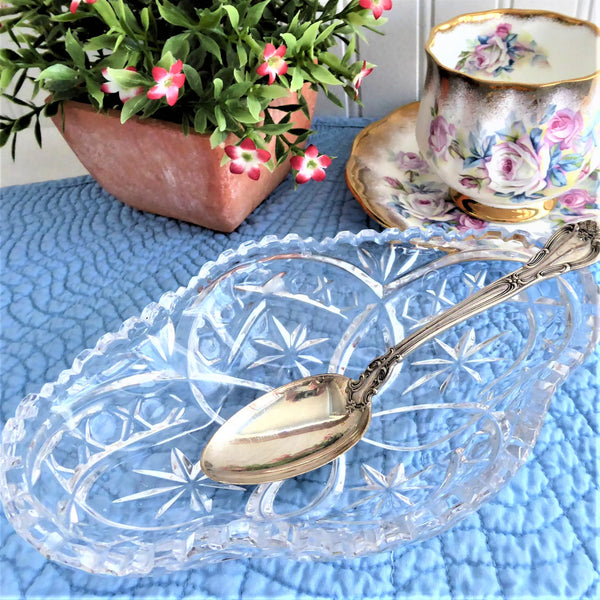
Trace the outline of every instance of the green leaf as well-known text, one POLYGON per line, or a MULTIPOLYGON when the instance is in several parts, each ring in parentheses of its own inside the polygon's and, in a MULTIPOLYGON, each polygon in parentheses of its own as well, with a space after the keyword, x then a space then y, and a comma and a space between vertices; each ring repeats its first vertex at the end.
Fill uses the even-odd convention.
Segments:
POLYGON ((237 9, 233 5, 229 4, 223 4, 222 7, 227 12, 230 21, 233 28, 237 30, 239 25, 239 13, 237 9))
POLYGON ((34 136, 37 143, 40 148, 42 147, 42 140, 41 127, 39 115, 40 114, 36 115, 36 120, 34 126, 34 136))
POLYGON ((191 65, 185 64, 183 66, 183 71, 186 76, 186 82, 190 87, 197 95, 201 96, 204 92, 203 84, 200 76, 196 70, 191 65))
POLYGON ((60 107, 60 103, 58 102, 48 102, 44 107, 43 112, 44 116, 49 117, 55 116, 57 114, 60 107))
POLYGON ((18 69, 15 67, 7 67, 3 66, 0 73, 0 90, 3 90, 9 86, 18 69))
POLYGON ((198 38, 203 48, 216 57, 218 61, 222 64, 221 50, 219 45, 214 39, 207 35, 201 33, 197 33, 198 38))
POLYGON ((314 46, 315 40, 318 34, 321 23, 322 22, 318 21, 309 26, 298 41, 298 48, 301 50, 306 50, 310 49, 314 46))
POLYGON ((9 141, 11 133, 11 127, 9 126, 5 126, 3 125, 0 129, 0 147, 3 147, 9 141))
POLYGON ((84 44, 83 49, 85 52, 91 51, 95 51, 103 49, 113 50, 116 43, 117 36, 109 34, 103 34, 91 38, 84 44))
POLYGON ((321 44, 331 37, 334 31, 338 26, 338 22, 331 24, 324 30, 319 34, 314 43, 314 46, 317 46, 321 44))
POLYGON ((281 37, 284 41, 286 45, 287 50, 291 53, 294 53, 296 46, 297 42, 296 37, 292 34, 288 32, 287 33, 283 33, 282 32, 281 37))
POLYGON ((167 0, 163 0, 162 3, 158 1, 156 3, 161 17, 168 23, 188 29, 194 28, 196 24, 188 16, 185 12, 167 0))
POLYGON ((216 105, 214 108, 214 113, 218 128, 219 131, 225 131, 227 128, 227 123, 224 115, 220 106, 216 105))
POLYGON ((188 40, 189 34, 187 33, 183 33, 172 37, 167 40, 164 45, 162 51, 163 56, 169 53, 174 57, 183 61, 185 61, 189 54, 190 50, 190 45, 188 40))
POLYGON ((256 86, 253 90, 253 94, 258 97, 266 99, 273 100, 285 97, 289 95, 289 89, 283 86, 273 83, 275 84, 269 85, 264 85, 256 86))
POLYGON ((223 141, 224 142, 228 134, 228 131, 221 131, 217 129, 211 134, 210 139, 211 148, 213 149, 220 145, 223 141))
POLYGON ((77 79, 78 73, 73 69, 63 64, 54 64, 42 71, 37 78, 40 80, 53 80, 64 81, 77 79))
POLYGON ((235 100, 239 105, 239 100, 247 95, 249 91, 253 84, 247 80, 243 82, 235 83, 227 87, 222 94, 222 97, 235 100))
POLYGON ((207 116, 205 111, 201 110, 197 110, 197 111, 194 117, 194 128, 196 132, 201 133, 205 133, 207 129, 207 116))
POLYGON ((256 124, 257 120, 250 112, 247 108, 241 107, 235 105, 231 106, 227 105, 228 111, 232 118, 241 123, 251 125, 256 124))
POLYGON ((256 97, 252 96, 247 96, 247 105, 248 109, 251 114, 257 122, 261 118, 262 106, 260 102, 256 97))
POLYGON ((32 114, 30 113, 18 118, 13 122, 12 131, 15 133, 23 130, 27 128, 31 123, 32 118, 32 114))
POLYGON ((150 101, 145 94, 142 94, 129 99, 125 102, 121 111, 121 115, 120 119, 122 123, 126 122, 130 117, 144 109, 148 104, 149 106, 150 101))
POLYGON ((116 69, 108 67, 108 75, 119 85, 126 88, 132 88, 140 86, 148 86, 151 82, 145 76, 139 73, 125 69, 116 69))
POLYGON ((237 53, 240 67, 244 67, 247 64, 248 58, 247 52, 245 48, 242 44, 237 44, 236 49, 237 53))
POLYGON ((223 89, 223 80, 217 77, 213 79, 214 92, 213 93, 214 99, 217 100, 221 94, 221 93, 223 89))
POLYGON ((257 4, 252 6, 247 10, 246 15, 244 19, 244 25, 250 28, 256 26, 259 22, 267 5, 269 4, 271 0, 264 0, 257 4))
POLYGON ((149 30, 150 22, 150 17, 149 8, 145 7, 141 10, 140 15, 140 19, 144 30, 147 31, 149 30))
POLYGON ((140 33, 140 28, 136 18, 130 7, 122 0, 118 0, 117 5, 119 15, 121 22, 126 29, 135 37, 135 35, 140 33))
POLYGON ((52 15, 51 19, 54 22, 64 23, 65 22, 74 22, 82 19, 82 14, 73 14, 68 11, 60 14, 52 15))
POLYGON ((260 131, 267 135, 279 135, 288 132, 293 126, 293 124, 287 123, 280 123, 276 124, 267 124, 260 127, 260 131))
POLYGON ((346 63, 353 59, 356 49, 356 36, 352 36, 347 46, 342 59, 343 62, 346 63))
POLYGON ((175 57, 168 51, 163 53, 161 57, 156 66, 158 66, 169 70, 176 61, 175 57))
POLYGON ((335 77, 329 70, 322 66, 317 64, 309 64, 311 65, 306 65, 306 69, 314 79, 320 83, 328 85, 340 85, 343 83, 335 77))
POLYGON ((302 88, 304 81, 303 74, 302 70, 298 67, 292 69, 292 77, 290 87, 290 91, 295 92, 302 88))
POLYGON ((97 102, 97 107, 99 110, 102 106, 104 98, 104 94, 101 90, 100 84, 95 80, 93 76, 86 74, 85 79, 87 91, 90 96, 97 102))
POLYGON ((119 21, 116 16, 112 7, 107 0, 97 0, 93 5, 93 9, 98 13, 103 21, 107 24, 109 28, 120 31, 121 30, 120 26, 119 21))
POLYGON ((278 160, 278 164, 280 163, 279 162, 282 158, 287 156, 287 152, 283 142, 280 138, 277 138, 276 141, 275 148, 275 152, 276 156, 279 160, 278 160))
POLYGON ((81 47, 79 42, 70 30, 67 30, 65 37, 65 48, 67 52, 73 60, 74 64, 81 69, 85 69, 85 62, 86 56, 84 51, 81 47))

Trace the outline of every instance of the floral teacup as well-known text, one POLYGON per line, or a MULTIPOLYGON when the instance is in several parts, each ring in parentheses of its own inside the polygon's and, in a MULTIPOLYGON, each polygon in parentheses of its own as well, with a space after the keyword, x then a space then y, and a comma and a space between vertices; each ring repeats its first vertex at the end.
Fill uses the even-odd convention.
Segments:
POLYGON ((426 47, 428 69, 417 121, 417 139, 421 150, 443 181, 450 186, 452 199, 467 213, 485 220, 515 222, 539 218, 553 209, 557 197, 567 192, 600 165, 600 29, 591 23, 546 11, 505 9, 464 15, 434 28, 426 47))

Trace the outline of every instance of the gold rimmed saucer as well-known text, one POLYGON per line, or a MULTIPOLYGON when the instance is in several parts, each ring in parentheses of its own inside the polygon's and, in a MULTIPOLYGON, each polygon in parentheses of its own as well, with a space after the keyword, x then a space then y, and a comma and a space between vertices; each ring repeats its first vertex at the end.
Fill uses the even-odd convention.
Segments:
POLYGON ((545 216, 535 221, 516 223, 492 223, 478 219, 460 210, 451 199, 449 189, 429 166, 418 147, 415 132, 419 103, 415 102, 398 108, 381 120, 371 123, 358 134, 353 144, 350 157, 346 166, 346 179, 348 187, 367 213, 384 226, 405 229, 412 227, 426 228, 432 225, 438 225, 448 230, 507 231, 512 232, 525 230, 535 238, 547 237, 556 227, 567 223, 600 216, 598 197, 600 193, 600 169, 592 173, 575 188, 558 198, 555 208, 545 216))

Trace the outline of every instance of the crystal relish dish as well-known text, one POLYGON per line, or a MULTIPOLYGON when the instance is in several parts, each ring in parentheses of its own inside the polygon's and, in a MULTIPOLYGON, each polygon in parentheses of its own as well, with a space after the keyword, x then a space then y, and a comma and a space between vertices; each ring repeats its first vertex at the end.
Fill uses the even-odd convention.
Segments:
POLYGON ((168 293, 114 333, 103 336, 93 350, 84 351, 58 380, 24 399, 3 430, 0 460, 0 494, 7 516, 17 532, 51 560, 95 573, 126 575, 158 574, 231 558, 280 556, 302 560, 360 556, 431 537, 454 525, 498 491, 525 461, 537 438, 555 389, 596 345, 598 333, 598 288, 588 268, 534 286, 508 302, 453 328, 409 355, 374 399, 372 423, 363 441, 333 463, 297 478, 255 487, 214 483, 200 471, 199 458, 206 441, 229 416, 264 392, 305 375, 328 372, 357 376, 371 360, 435 314, 526 261, 536 250, 525 236, 481 238, 431 231, 389 229, 383 232, 342 233, 323 242, 291 236, 247 243, 204 266, 187 288, 168 293))

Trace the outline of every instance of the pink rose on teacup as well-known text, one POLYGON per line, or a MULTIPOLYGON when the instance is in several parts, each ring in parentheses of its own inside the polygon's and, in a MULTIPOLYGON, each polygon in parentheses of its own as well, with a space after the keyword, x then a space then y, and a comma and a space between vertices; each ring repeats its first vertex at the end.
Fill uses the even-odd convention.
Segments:
POLYGON ((532 194, 545 188, 547 184, 546 177, 550 162, 550 155, 547 147, 542 146, 538 154, 533 147, 530 136, 524 135, 516 141, 506 141, 494 146, 490 160, 486 164, 487 173, 490 180, 489 187, 496 192, 503 194, 532 194))
POLYGON ((428 172, 428 163, 422 159, 419 153, 399 151, 396 156, 396 164, 402 169, 408 171, 414 171, 422 173, 428 172))
POLYGON ((573 110, 566 108, 557 111, 549 120, 544 140, 550 145, 560 144, 560 150, 566 150, 572 148, 574 144, 574 140, 581 132, 584 126, 582 116, 579 111, 575 112, 573 110))
POLYGON ((454 205, 446 200, 445 195, 419 193, 415 193, 399 198, 400 202, 410 215, 421 220, 424 219, 434 221, 450 221, 453 217, 450 213, 455 209, 454 205))
POLYGON ((429 145, 433 152, 440 155, 445 159, 446 151, 448 147, 448 138, 456 136, 456 128, 453 124, 449 124, 443 116, 437 115, 432 121, 430 125, 429 141, 429 145))
POLYGON ((489 37, 485 43, 477 45, 468 61, 466 66, 468 70, 483 71, 490 73, 494 73, 496 69, 508 66, 511 60, 508 50, 508 46, 505 40, 506 35, 499 35, 498 30, 504 31, 500 25, 495 34, 489 37))
POLYGON ((505 39, 510 33, 512 29, 512 25, 508 23, 502 23, 497 26, 496 31, 496 35, 503 39, 505 39))
POLYGON ((587 190, 576 188, 574 188, 569 191, 561 196, 560 195, 559 201, 563 206, 571 210, 576 211, 583 209, 589 204, 593 204, 595 202, 587 190))
POLYGON ((460 214, 458 217, 457 228, 459 231, 476 230, 482 230, 486 228, 488 224, 484 221, 470 216, 466 214, 460 214))

